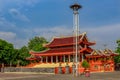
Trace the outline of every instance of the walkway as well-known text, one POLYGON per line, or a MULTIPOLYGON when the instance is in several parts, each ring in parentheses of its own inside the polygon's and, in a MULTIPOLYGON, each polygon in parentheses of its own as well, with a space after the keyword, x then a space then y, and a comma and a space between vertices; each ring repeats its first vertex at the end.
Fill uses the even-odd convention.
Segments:
POLYGON ((77 77, 75 77, 71 74, 57 74, 59 75, 51 74, 37 74, 33 73, 35 74, 31 73, 33 74, 27 73, 0 73, 0 80, 120 80, 120 71, 115 71, 117 72, 111 72, 107 73, 109 72, 103 73, 92 73, 90 77, 86 77, 83 75, 81 75, 77 77))

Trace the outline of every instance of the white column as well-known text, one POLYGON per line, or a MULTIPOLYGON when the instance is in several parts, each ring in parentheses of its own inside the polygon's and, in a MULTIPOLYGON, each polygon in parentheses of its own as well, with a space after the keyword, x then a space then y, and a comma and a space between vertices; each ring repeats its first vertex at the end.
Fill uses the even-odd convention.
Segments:
POLYGON ((58 61, 58 56, 56 56, 56 64, 58 61))
POLYGON ((48 56, 46 56, 46 63, 48 63, 48 56))
POLYGON ((65 55, 63 55, 64 63, 65 61, 65 55))
POLYGON ((53 63, 53 56, 51 56, 51 63, 53 63))
POLYGON ((41 62, 43 62, 43 56, 41 56, 41 62))

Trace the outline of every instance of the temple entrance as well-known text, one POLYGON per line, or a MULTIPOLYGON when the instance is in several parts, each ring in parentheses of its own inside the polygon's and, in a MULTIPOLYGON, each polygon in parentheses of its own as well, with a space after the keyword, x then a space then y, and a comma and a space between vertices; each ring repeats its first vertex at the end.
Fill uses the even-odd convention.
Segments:
POLYGON ((111 70, 110 64, 104 64, 104 71, 107 72, 105 71, 110 71, 110 68, 111 70))

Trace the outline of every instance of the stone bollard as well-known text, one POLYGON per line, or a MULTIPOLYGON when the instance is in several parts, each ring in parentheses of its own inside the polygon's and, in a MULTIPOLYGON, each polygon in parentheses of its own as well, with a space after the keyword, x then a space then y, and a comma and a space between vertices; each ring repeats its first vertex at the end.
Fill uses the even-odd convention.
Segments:
POLYGON ((62 67, 60 67, 62 66, 58 67, 58 74, 62 74, 62 67))
POLYGON ((1 71, 3 74, 4 70, 4 63, 2 63, 1 71))
POLYGON ((69 71, 69 68, 71 67, 67 66, 65 67, 66 71, 65 73, 67 74, 71 73, 69 71))
POLYGON ((72 73, 74 74, 76 70, 75 69, 75 64, 73 64, 72 67, 72 73))
POLYGON ((4 68, 1 68, 1 73, 4 73, 4 68))

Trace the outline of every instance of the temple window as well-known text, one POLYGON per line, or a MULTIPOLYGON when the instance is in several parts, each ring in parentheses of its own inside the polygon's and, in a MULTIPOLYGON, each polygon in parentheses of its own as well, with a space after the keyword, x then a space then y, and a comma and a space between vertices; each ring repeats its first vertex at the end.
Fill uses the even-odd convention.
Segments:
POLYGON ((102 59, 103 58, 99 58, 97 59, 101 61, 102 59))
POLYGON ((110 60, 110 57, 105 58, 108 60, 106 61, 110 60))
POLYGON ((92 60, 92 58, 89 59, 92 60))
POLYGON ((110 68, 110 64, 107 64, 106 67, 109 68, 110 68))
POLYGON ((96 58, 96 62, 97 61, 100 59, 96 58))

